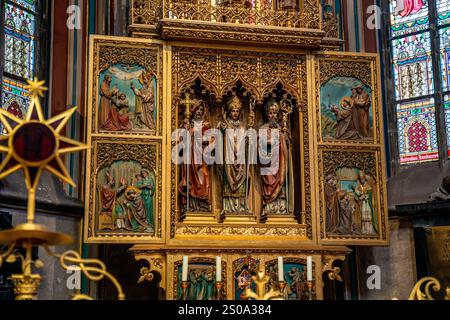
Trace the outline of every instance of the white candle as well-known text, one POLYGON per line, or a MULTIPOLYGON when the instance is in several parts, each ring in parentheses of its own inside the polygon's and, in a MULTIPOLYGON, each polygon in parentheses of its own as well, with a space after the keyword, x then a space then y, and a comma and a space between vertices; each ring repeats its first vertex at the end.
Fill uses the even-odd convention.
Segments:
POLYGON ((278 257, 278 281, 280 282, 284 282, 284 270, 283 261, 283 257, 278 257))
POLYGON ((309 256, 307 258, 307 281, 313 281, 313 271, 312 262, 312 258, 313 257, 309 256))
POLYGON ((222 260, 220 256, 217 256, 216 259, 216 282, 221 282, 222 270, 222 260))
POLYGON ((183 258, 182 273, 182 280, 183 282, 187 282, 188 280, 188 256, 184 256, 183 258))

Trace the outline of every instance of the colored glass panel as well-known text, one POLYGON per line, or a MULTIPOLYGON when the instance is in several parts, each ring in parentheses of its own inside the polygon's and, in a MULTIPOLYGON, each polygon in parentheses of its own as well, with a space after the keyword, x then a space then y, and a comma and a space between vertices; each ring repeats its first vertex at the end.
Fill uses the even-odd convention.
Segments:
POLYGON ((437 2, 438 20, 438 24, 440 25, 449 24, 450 22, 450 0, 438 0, 437 2))
POLYGON ((431 94, 433 93, 433 80, 431 54, 430 34, 427 32, 419 34, 407 36, 407 37, 396 39, 392 41, 393 51, 393 61, 396 99, 399 100, 409 99, 431 94))
POLYGON ((441 68, 442 82, 443 90, 445 91, 449 90, 450 86, 450 27, 445 27, 439 30, 440 41, 441 59, 441 68))
POLYGON ((428 1, 424 0, 391 0, 390 3, 391 29, 392 36, 395 37, 405 35, 414 32, 425 30, 429 27, 428 8, 428 1))
POLYGON ((8 0, 26 9, 31 11, 36 12, 37 6, 37 1, 35 0, 8 0))
POLYGON ((16 75, 23 78, 32 78, 34 73, 35 39, 36 17, 32 14, 16 6, 6 3, 5 4, 5 64, 4 68, 5 72, 16 75))
POLYGON ((437 138, 434 99, 429 99, 399 104, 397 106, 398 132, 399 138, 400 160, 400 164, 410 164, 438 160, 439 156, 437 138))
POLYGON ((448 152, 449 158, 450 156, 450 95, 445 95, 444 98, 444 102, 445 120, 447 136, 447 144, 449 149, 448 152))
MULTIPOLYGON (((24 118, 26 114, 29 103, 29 92, 24 88, 25 84, 8 78, 4 77, 2 87, 2 100, 1 102, 2 108, 8 111, 14 115, 19 118, 24 118)), ((0 134, 4 131, 0 126, 0 134)))

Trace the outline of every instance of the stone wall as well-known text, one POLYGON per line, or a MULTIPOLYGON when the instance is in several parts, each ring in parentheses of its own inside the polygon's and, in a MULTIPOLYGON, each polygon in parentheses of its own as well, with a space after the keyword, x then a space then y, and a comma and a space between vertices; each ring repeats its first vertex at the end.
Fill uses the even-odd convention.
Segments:
POLYGON ((395 297, 402 300, 408 298, 417 280, 416 273, 414 238, 414 233, 412 223, 406 220, 395 219, 390 221, 390 246, 386 247, 359 247, 357 250, 358 263, 359 295, 361 300, 390 300, 395 297), (376 265, 380 267, 381 271, 381 290, 369 290, 367 287, 367 280, 370 275, 366 273, 367 269, 371 265, 376 265))

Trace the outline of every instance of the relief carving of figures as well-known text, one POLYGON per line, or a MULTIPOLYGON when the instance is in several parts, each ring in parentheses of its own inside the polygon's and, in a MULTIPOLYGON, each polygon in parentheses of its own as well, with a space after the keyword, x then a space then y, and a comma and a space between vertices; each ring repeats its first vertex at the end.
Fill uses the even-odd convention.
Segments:
POLYGON ((361 81, 355 78, 345 77, 334 77, 322 86, 321 91, 321 117, 322 137, 325 139, 350 140, 371 140, 373 136, 372 128, 373 124, 373 116, 372 103, 370 95, 371 89, 361 83, 361 81))
POLYGON ((181 164, 181 180, 179 184, 179 191, 182 196, 182 205, 187 211, 198 212, 207 212, 211 211, 211 180, 210 167, 205 162, 203 156, 200 162, 195 159, 195 154, 203 155, 204 148, 208 146, 209 142, 204 140, 204 134, 210 128, 208 112, 204 102, 200 100, 194 100, 193 105, 186 109, 184 127, 190 134, 191 143, 190 164, 181 164), (195 139, 201 139, 201 141, 195 141, 195 139))
POLYGON ((358 120, 355 116, 355 111, 354 100, 348 97, 344 97, 341 101, 339 106, 332 106, 331 111, 335 114, 337 122, 337 126, 335 136, 336 139, 347 140, 356 140, 361 138, 361 136, 357 129, 357 120, 358 120))
POLYGON ((147 71, 144 71, 139 77, 139 82, 143 88, 137 89, 132 82, 130 87, 136 96, 135 123, 137 127, 141 128, 145 126, 149 129, 156 129, 156 124, 154 119, 155 103, 154 87, 152 81, 153 75, 147 71))
MULTIPOLYGON (((105 175, 105 182, 101 189, 100 194, 100 204, 101 202, 100 216, 106 217, 112 221, 114 221, 113 216, 115 213, 116 207, 119 203, 116 203, 116 199, 123 193, 126 188, 126 183, 122 178, 121 184, 117 189, 115 185, 116 185, 114 177, 110 170, 106 170, 105 175)), ((125 228, 125 225, 121 219, 116 219, 114 228, 120 229, 125 228)))
POLYGON ((378 217, 374 205, 374 194, 375 180, 363 171, 356 168, 340 168, 336 171, 336 175, 330 175, 325 178, 324 187, 326 210, 326 221, 325 225, 327 233, 339 235, 362 235, 373 236, 378 235, 378 217))
POLYGON ((339 206, 337 188, 337 181, 335 176, 330 175, 325 178, 324 193, 325 193, 326 211, 326 231, 332 233, 336 231, 338 219, 339 211, 339 206))
POLYGON ((140 164, 134 161, 116 161, 109 167, 102 169, 98 175, 99 183, 99 231, 112 231, 124 233, 134 232, 139 233, 148 233, 153 234, 155 222, 154 213, 154 207, 155 183, 154 174, 148 169, 142 168, 140 164))
MULTIPOLYGON (((187 300, 191 301, 195 301, 216 300, 216 290, 215 283, 216 277, 215 266, 209 263, 205 262, 195 262, 189 265, 188 276, 188 281, 189 285, 187 291, 187 300)), ((178 288, 177 293, 180 300, 183 296, 183 292, 181 286, 181 281, 182 271, 180 266, 177 271, 178 281, 178 288)))
POLYGON ((261 161, 268 165, 260 165, 260 171, 262 184, 263 206, 262 216, 278 214, 289 214, 293 207, 292 202, 293 198, 291 185, 293 180, 293 175, 292 158, 290 148, 290 133, 282 118, 281 104, 274 99, 270 99, 265 106, 266 121, 260 128, 260 146, 267 146, 267 152, 260 152, 261 161), (271 163, 271 159, 276 161, 276 163, 271 163))
POLYGON ((99 121, 100 124, 104 124, 106 121, 108 117, 109 111, 111 107, 111 102, 112 98, 116 96, 118 92, 118 90, 115 86, 112 90, 111 87, 112 78, 110 75, 106 75, 101 85, 100 92, 100 96, 101 96, 100 100, 99 121))
POLYGON ((219 127, 222 131, 225 137, 224 142, 224 156, 225 162, 223 166, 223 187, 222 191, 223 199, 223 209, 222 214, 248 214, 248 185, 247 181, 248 177, 248 169, 246 163, 246 153, 245 132, 247 128, 247 124, 243 118, 243 102, 238 96, 234 95, 226 102, 226 107, 223 111, 223 121, 219 122, 219 127))
MULTIPOLYGON (((283 292, 282 292, 284 300, 308 300, 308 293, 306 271, 305 265, 294 261, 288 261, 291 259, 287 259, 283 265, 284 275, 284 279, 286 286, 283 292)), ((278 264, 271 264, 267 267, 270 278, 269 284, 275 290, 279 290, 278 271, 278 264)))
POLYGON ((377 217, 374 211, 373 200, 373 188, 369 181, 368 177, 363 171, 359 171, 359 178, 357 187, 354 190, 355 194, 355 198, 357 202, 360 213, 359 215, 361 219, 361 233, 367 235, 372 235, 378 233, 377 228, 378 224, 377 217))
POLYGON ((369 110, 371 106, 371 102, 369 94, 367 93, 362 85, 352 88, 352 97, 357 114, 357 119, 356 123, 358 127, 358 131, 360 135, 364 138, 370 136, 370 119, 369 110))
POLYGON ((156 76, 151 72, 138 65, 116 64, 100 73, 99 77, 100 87, 100 101, 98 121, 98 125, 101 131, 125 132, 138 131, 136 132, 156 131, 156 106, 155 94, 156 76))

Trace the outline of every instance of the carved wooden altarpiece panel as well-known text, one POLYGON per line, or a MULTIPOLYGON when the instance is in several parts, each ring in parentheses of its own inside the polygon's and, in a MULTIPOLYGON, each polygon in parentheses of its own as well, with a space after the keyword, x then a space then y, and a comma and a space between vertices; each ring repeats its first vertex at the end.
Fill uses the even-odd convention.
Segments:
POLYGON ((147 242, 161 242, 164 235, 163 198, 163 156, 162 152, 163 138, 162 104, 163 100, 163 58, 161 45, 147 40, 132 40, 125 38, 91 37, 90 69, 90 83, 88 103, 87 131, 88 141, 92 147, 87 157, 86 176, 86 201, 85 238, 86 242, 118 242, 122 243, 147 242))
POLYGON ((387 206, 382 105, 380 91, 379 62, 376 54, 324 53, 317 57, 316 72, 316 111, 318 151, 319 195, 319 226, 321 243, 354 245, 375 244, 387 244, 388 240, 387 219, 388 219, 387 206))

